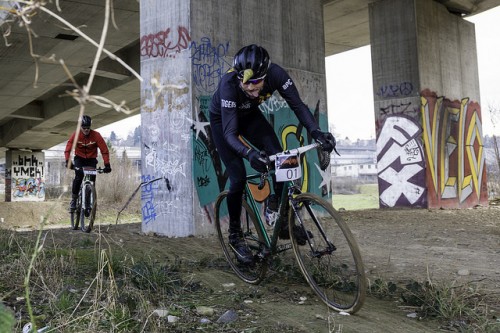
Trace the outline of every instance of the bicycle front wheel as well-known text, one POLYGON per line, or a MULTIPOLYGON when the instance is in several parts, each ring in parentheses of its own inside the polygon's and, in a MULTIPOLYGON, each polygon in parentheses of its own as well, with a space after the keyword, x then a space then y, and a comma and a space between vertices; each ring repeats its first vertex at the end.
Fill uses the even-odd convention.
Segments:
POLYGON ((257 284, 262 281, 266 274, 268 265, 267 258, 264 254, 265 252, 264 238, 259 229, 257 219, 253 211, 245 200, 242 201, 242 210, 240 220, 243 232, 245 242, 253 254, 254 259, 252 264, 243 264, 239 262, 229 243, 229 218, 222 218, 227 215, 227 195, 228 191, 223 191, 217 198, 215 205, 215 225, 220 243, 225 256, 232 270, 244 281, 251 284, 257 284))
POLYGON ((83 202, 79 211, 80 219, 80 226, 81 230, 88 233, 92 230, 95 218, 97 206, 96 201, 96 191, 94 185, 91 183, 84 183, 82 190, 84 194, 83 202), (88 220, 88 224, 89 225, 85 226, 85 218, 89 219, 88 220))
POLYGON ((301 270, 307 281, 316 294, 333 310, 351 313, 357 312, 363 305, 366 293, 366 278, 360 252, 354 237, 347 225, 332 205, 315 194, 303 193, 298 195, 289 211, 289 229, 304 227, 308 232, 307 240, 305 245, 300 245, 295 236, 291 233, 293 249, 301 270))

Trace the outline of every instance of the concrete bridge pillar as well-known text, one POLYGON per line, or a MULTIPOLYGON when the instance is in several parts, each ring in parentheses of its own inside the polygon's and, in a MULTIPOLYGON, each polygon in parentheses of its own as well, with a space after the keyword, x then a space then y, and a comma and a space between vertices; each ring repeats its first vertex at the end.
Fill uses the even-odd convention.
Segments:
POLYGON ((448 12, 444 6, 432 0, 386 0, 372 3, 369 8, 371 45, 377 144, 379 195, 380 207, 394 207, 465 208, 480 204, 487 205, 486 171, 482 135, 477 56, 474 24, 448 12))
MULTIPOLYGON (((320 111, 316 116, 322 128, 327 129, 324 54, 324 42, 321 1, 281 0, 277 1, 169 0, 148 0, 140 2, 141 20, 141 75, 145 79, 141 86, 143 107, 141 111, 142 133, 142 176, 144 182, 153 181, 141 188, 143 222, 142 230, 169 236, 187 236, 213 233, 213 205, 218 193, 227 187, 227 178, 211 139, 208 123, 208 107, 210 99, 222 75, 231 67, 234 54, 243 46, 254 43, 262 45, 270 53, 271 61, 278 63, 287 69, 297 85, 303 99, 312 110, 320 100, 320 111)), ((311 140, 299 126, 294 114, 279 96, 273 96, 260 107, 275 127, 283 143, 290 146, 302 139, 306 144, 311 140)), ((312 192, 325 191, 320 189, 321 177, 311 160, 307 184, 312 192)))
POLYGON ((45 201, 45 154, 40 151, 26 151, 11 149, 6 151, 5 176, 5 202, 28 201, 45 201))

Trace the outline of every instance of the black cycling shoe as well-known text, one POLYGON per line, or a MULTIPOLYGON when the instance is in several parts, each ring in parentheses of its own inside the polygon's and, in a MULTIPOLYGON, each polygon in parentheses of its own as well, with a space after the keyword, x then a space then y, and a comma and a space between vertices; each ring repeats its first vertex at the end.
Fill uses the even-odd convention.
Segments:
POLYGON ((251 252, 241 234, 237 233, 229 234, 229 243, 231 248, 236 255, 237 260, 242 264, 246 265, 250 265, 254 262, 254 258, 252 252, 251 252))
MULTIPOLYGON (((305 245, 307 242, 308 237, 313 239, 313 235, 309 230, 305 231, 304 232, 305 229, 299 226, 295 225, 293 227, 293 233, 298 245, 305 245)), ((281 228, 279 236, 280 239, 290 239, 289 230, 288 225, 285 225, 285 226, 281 228)))

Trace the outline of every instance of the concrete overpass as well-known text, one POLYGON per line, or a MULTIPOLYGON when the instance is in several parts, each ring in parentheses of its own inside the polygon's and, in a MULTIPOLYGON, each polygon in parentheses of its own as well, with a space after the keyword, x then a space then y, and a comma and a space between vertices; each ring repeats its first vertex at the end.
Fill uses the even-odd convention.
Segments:
MULTIPOLYGON (((36 64, 30 53, 29 41, 26 29, 15 22, 10 24, 11 32, 5 39, 12 45, 0 47, 0 150, 11 148, 45 149, 66 140, 76 125, 79 106, 73 98, 65 95, 65 91, 74 87, 61 65, 44 61, 43 57, 49 58, 53 55, 64 60, 74 80, 81 86, 87 83, 96 48, 72 31, 66 29, 51 16, 39 11, 32 19, 31 28, 37 37, 33 39, 33 52, 42 57, 36 64), (33 82, 37 74, 36 88, 33 82)), ((325 57, 370 44, 368 5, 381 0, 324 0, 322 4, 325 39, 325 57)), ((140 67, 139 14, 139 3, 135 0, 114 1, 114 17, 119 30, 110 27, 106 43, 106 49, 118 56, 138 72, 140 67)), ((123 99, 131 109, 140 107, 140 82, 127 70, 107 56, 103 56, 99 64, 99 69, 90 93, 103 96, 119 104, 123 99)), ((78 1, 61 1, 59 13, 52 5, 51 9, 95 40, 99 41, 104 19, 103 0, 82 0, 78 1)), ((435 0, 446 6, 449 12, 462 16, 474 15, 500 5, 500 0, 435 0)), ((85 112, 94 118, 94 127, 101 127, 125 118, 129 115, 100 107, 94 104, 87 104, 85 112)), ((6 21, 9 17, 1 14, 4 34, 9 28, 6 21)))

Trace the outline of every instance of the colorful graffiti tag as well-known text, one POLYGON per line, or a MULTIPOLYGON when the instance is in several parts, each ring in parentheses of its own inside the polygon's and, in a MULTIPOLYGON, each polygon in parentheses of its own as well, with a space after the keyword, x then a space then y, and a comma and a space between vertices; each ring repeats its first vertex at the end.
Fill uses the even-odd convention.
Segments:
POLYGON ((11 180, 11 201, 45 201, 44 161, 43 153, 30 153, 20 152, 12 154, 12 165, 10 170, 11 180))
MULTIPOLYGON (((193 157, 195 185, 201 206, 209 205, 214 202, 218 193, 227 188, 228 184, 224 167, 211 140, 209 129, 204 133, 199 132, 197 137, 193 132, 193 157)), ((313 141, 299 123, 293 112, 286 103, 280 102, 274 95, 261 106, 261 110, 268 116, 284 148, 290 149, 313 141)), ((329 195, 331 175, 330 171, 319 172, 318 152, 312 152, 305 155, 302 160, 303 170, 303 177, 302 190, 317 193, 324 196, 329 195)), ((199 100, 200 107, 198 117, 202 119, 208 119, 210 96, 202 96, 199 100)), ((326 117, 318 112, 315 116, 321 127, 326 128, 326 117)), ((249 171, 253 170, 247 165, 249 171)))
POLYGON ((452 101, 425 89, 421 94, 421 109, 423 133, 423 140, 425 147, 427 170, 427 184, 429 192, 429 207, 445 207, 454 208, 471 207, 477 204, 487 204, 487 196, 485 159, 482 138, 481 111, 479 103, 470 101, 468 97, 461 100, 452 101))

